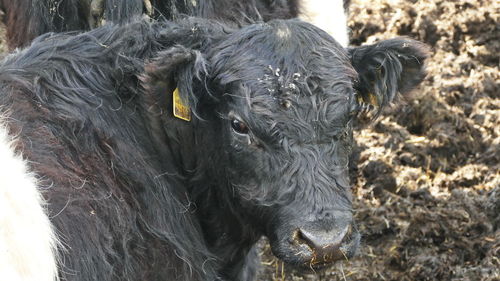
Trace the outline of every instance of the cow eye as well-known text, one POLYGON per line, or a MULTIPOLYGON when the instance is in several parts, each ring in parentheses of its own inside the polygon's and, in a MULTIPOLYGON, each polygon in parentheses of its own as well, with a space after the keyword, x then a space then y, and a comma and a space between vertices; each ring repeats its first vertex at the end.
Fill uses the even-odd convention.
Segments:
POLYGON ((236 133, 243 134, 248 134, 249 130, 248 127, 245 122, 242 121, 235 118, 231 120, 231 126, 236 133))

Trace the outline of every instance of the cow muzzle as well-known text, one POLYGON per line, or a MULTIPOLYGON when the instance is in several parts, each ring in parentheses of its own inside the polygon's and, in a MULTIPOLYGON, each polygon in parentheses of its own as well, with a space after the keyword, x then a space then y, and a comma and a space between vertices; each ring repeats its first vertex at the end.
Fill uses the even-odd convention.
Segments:
POLYGON ((347 216, 332 218, 325 220, 307 221, 303 223, 294 223, 295 226, 288 225, 285 229, 278 230, 276 234, 270 242, 274 254, 285 262, 300 269, 311 270, 319 270, 341 260, 348 260, 353 257, 356 252, 359 245, 360 236, 352 220, 352 216, 347 216))
POLYGON ((307 247, 308 251, 302 254, 308 266, 321 267, 339 260, 348 260, 353 255, 353 251, 350 246, 350 241, 353 237, 352 225, 343 228, 343 229, 327 231, 309 229, 306 227, 296 229, 292 236, 292 245, 295 245, 300 248, 307 247))

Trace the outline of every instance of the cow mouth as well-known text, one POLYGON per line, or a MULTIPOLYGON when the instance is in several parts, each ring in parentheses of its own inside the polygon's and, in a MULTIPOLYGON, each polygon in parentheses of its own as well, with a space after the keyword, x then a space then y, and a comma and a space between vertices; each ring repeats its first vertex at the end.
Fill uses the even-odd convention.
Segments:
POLYGON ((295 229, 292 233, 290 238, 286 239, 282 238, 275 241, 271 241, 271 247, 273 254, 285 263, 300 271, 310 272, 311 271, 320 271, 330 267, 338 261, 347 261, 352 258, 355 254, 359 245, 360 239, 360 235, 352 225, 339 232, 343 235, 341 239, 332 239, 323 243, 313 243, 309 236, 299 229, 295 229))

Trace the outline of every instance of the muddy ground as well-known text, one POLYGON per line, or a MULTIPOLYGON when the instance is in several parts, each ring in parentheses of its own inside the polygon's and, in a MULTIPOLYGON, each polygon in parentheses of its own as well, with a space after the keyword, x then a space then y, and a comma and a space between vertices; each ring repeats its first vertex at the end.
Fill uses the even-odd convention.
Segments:
POLYGON ((358 45, 398 36, 409 36, 432 46, 432 55, 428 63, 428 77, 420 87, 396 104, 374 123, 362 126, 355 134, 357 146, 352 172, 355 214, 363 238, 359 255, 351 260, 338 264, 331 270, 322 273, 301 275, 288 268, 271 256, 267 244, 262 257, 264 268, 259 280, 491 280, 500 280, 500 82, 499 65, 500 43, 500 1, 490 0, 353 0, 350 10, 349 26, 352 30, 352 45, 358 45))
POLYGON ((359 255, 351 260, 340 263, 330 270, 315 274, 299 274, 272 257, 264 240, 260 281, 309 280, 500 280, 500 82, 499 65, 500 43, 500 1, 490 0, 352 0, 349 23, 353 46, 397 36, 409 36, 427 43, 432 47, 432 55, 428 63, 429 76, 421 86, 390 109, 379 119, 368 125, 360 125, 355 135, 357 143, 352 171, 355 213, 359 229, 363 236, 359 255))

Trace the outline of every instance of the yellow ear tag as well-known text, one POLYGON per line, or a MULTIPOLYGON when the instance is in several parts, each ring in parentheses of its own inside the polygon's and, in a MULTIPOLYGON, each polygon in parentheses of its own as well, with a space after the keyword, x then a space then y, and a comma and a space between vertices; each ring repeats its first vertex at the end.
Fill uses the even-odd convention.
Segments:
POLYGON ((189 106, 183 103, 180 97, 178 88, 176 88, 173 93, 173 112, 174 116, 178 118, 186 121, 190 121, 191 119, 191 112, 189 106))
POLYGON ((372 93, 368 93, 368 96, 356 95, 357 102, 360 103, 365 103, 370 104, 376 107, 378 106, 378 103, 376 95, 372 93))
POLYGON ((368 99, 370 100, 368 101, 369 103, 370 104, 377 107, 378 105, 378 101, 376 95, 372 93, 369 93, 368 99))

